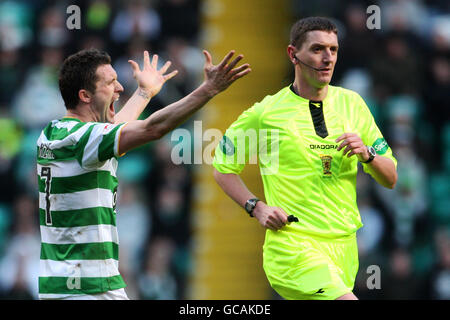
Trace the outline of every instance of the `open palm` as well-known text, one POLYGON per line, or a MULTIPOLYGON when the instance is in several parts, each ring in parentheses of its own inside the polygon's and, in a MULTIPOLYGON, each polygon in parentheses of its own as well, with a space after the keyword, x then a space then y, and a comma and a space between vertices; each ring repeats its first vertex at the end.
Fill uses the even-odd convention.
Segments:
POLYGON ((148 51, 144 51, 144 60, 142 71, 136 62, 132 60, 128 60, 133 70, 133 76, 136 80, 138 84, 139 88, 143 90, 151 97, 155 96, 161 89, 165 82, 175 76, 179 72, 176 70, 168 74, 165 74, 170 66, 172 62, 168 61, 158 71, 157 67, 158 59, 158 55, 154 54, 151 62, 148 51))

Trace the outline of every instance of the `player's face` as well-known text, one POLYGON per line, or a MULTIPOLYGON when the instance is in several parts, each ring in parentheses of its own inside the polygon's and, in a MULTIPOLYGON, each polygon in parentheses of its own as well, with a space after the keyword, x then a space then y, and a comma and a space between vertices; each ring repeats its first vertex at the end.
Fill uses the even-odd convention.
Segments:
POLYGON ((93 94, 91 106, 96 115, 98 122, 105 122, 114 123, 115 110, 114 107, 114 102, 117 101, 123 88, 117 79, 117 74, 110 64, 99 66, 96 71, 97 78, 95 94, 93 94))
POLYGON ((310 31, 306 34, 306 38, 296 55, 300 60, 309 65, 320 70, 320 71, 307 67, 300 63, 298 65, 301 70, 301 74, 309 84, 315 87, 320 88, 328 85, 331 81, 335 65, 337 60, 338 46, 338 42, 337 35, 333 32, 314 30, 315 31, 310 31))

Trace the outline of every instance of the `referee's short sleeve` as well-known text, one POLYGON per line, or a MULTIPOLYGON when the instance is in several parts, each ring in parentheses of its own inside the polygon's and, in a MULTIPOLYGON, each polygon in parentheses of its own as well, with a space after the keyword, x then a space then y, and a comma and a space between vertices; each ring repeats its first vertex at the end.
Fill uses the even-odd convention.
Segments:
POLYGON ((224 173, 229 173, 240 174, 244 168, 246 163, 256 154, 258 149, 259 125, 259 120, 262 108, 263 108, 262 103, 257 103, 250 108, 244 111, 238 118, 226 131, 224 135, 215 150, 215 154, 213 164, 217 171, 224 173))

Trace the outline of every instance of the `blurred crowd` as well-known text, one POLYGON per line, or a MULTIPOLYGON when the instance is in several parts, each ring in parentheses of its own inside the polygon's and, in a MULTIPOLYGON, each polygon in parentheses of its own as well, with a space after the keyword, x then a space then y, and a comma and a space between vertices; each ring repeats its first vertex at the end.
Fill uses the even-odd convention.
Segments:
MULTIPOLYGON (((413 0, 357 1, 319 0, 309 2, 292 0, 293 19, 313 15, 333 17, 339 29, 340 52, 333 83, 356 91, 364 98, 398 161, 399 182, 393 191, 380 188, 364 173, 358 175, 358 201, 364 226, 358 233, 360 264, 355 291, 357 296, 368 299, 450 299, 450 119, 449 115, 450 69, 450 5, 449 1, 413 0), (381 30, 368 30, 366 8, 376 3, 381 9, 381 30), (376 264, 381 269, 381 290, 368 290, 366 267, 376 264)), ((64 57, 81 49, 93 47, 107 51, 111 56, 119 80, 125 89, 118 104, 122 105, 137 87, 127 59, 141 62, 143 50, 159 54, 161 64, 170 59, 179 72, 150 103, 142 117, 181 98, 197 86, 202 78, 203 59, 200 48, 200 0, 90 0, 78 1, 2 0, 0 4, 0 298, 36 299, 40 244, 36 168, 36 141, 42 129, 50 120, 62 117, 66 111, 58 88, 57 73, 64 57), (69 30, 65 22, 69 16, 65 9, 73 3, 81 8, 81 29, 69 30)), ((172 142, 169 136, 121 157, 118 171, 119 191, 117 223, 120 241, 120 270, 128 285, 127 292, 131 299, 185 299, 186 277, 190 269, 190 212, 193 165, 175 165, 171 159, 172 142)), ((192 120, 183 125, 190 130, 192 120)))

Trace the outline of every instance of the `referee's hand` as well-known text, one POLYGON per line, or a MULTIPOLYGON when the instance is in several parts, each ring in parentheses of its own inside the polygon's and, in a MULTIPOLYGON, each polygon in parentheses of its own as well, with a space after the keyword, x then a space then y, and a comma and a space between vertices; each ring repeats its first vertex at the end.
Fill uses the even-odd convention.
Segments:
POLYGON ((264 228, 267 228, 276 231, 280 229, 285 226, 288 221, 288 216, 284 210, 278 207, 273 207, 267 206, 263 201, 258 201, 254 210, 253 214, 264 228))

